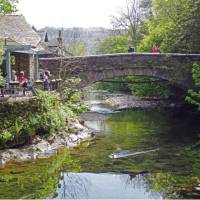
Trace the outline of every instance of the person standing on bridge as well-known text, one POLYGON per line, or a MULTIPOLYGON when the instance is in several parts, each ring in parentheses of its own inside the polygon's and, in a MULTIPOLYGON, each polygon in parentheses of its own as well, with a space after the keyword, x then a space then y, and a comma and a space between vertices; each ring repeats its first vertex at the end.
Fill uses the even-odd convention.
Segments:
POLYGON ((155 46, 153 46, 151 50, 152 53, 159 53, 159 49, 155 46))
POLYGON ((128 52, 131 53, 135 51, 134 47, 129 46, 128 48, 128 52))

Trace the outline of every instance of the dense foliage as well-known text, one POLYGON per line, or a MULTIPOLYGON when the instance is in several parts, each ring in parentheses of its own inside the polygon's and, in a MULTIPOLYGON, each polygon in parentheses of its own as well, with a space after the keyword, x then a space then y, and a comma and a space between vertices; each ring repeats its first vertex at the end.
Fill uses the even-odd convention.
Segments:
POLYGON ((103 54, 102 53, 108 54, 111 53, 126 53, 128 49, 129 44, 131 44, 131 39, 127 34, 126 36, 122 35, 117 35, 119 36, 112 36, 108 37, 103 41, 100 44, 97 49, 97 53, 103 54))
POLYGON ((143 97, 154 97, 167 98, 172 97, 174 96, 173 89, 168 83, 164 82, 159 82, 159 80, 155 78, 150 77, 136 76, 127 76, 129 77, 119 78, 113 78, 112 81, 114 82, 100 82, 96 84, 97 89, 106 90, 113 92, 116 91, 126 92, 131 93, 136 96, 143 97), (135 82, 136 83, 131 83, 131 82, 135 82))
POLYGON ((82 100, 80 91, 77 89, 77 85, 80 83, 80 79, 78 78, 69 78, 65 79, 63 76, 63 80, 64 80, 60 88, 60 98, 64 105, 65 103, 73 112, 77 114, 77 113, 81 113, 87 111, 87 106, 85 106, 82 100))
POLYGON ((140 42, 138 49, 141 51, 149 51, 155 45, 159 47, 163 52, 172 52, 195 53, 199 53, 200 45, 200 40, 199 35, 200 31, 200 0, 166 0, 168 1, 153 0, 152 8, 153 14, 149 19, 143 22, 142 26, 145 27, 145 33, 143 38, 140 42))
POLYGON ((69 52, 74 56, 82 56, 86 55, 86 46, 84 42, 80 41, 79 41, 73 40, 75 41, 71 41, 67 43, 66 43, 65 47, 68 52, 69 52))
POLYGON ((195 91, 193 90, 189 90, 188 92, 188 96, 186 98, 187 101, 194 105, 198 107, 199 111, 200 109, 200 65, 196 64, 194 64, 193 67, 192 72, 192 76, 196 86, 196 90, 195 91))
POLYGON ((197 0, 189 1, 191 0, 172 0, 164 1, 154 0, 153 3, 154 16, 150 20, 146 22, 147 32, 140 44, 138 48, 142 51, 149 51, 153 45, 157 45, 162 51, 167 52, 185 52, 185 53, 189 52, 198 53, 199 51, 199 14, 200 2, 197 0))
POLYGON ((144 82, 142 83, 127 84, 130 89, 133 95, 134 95, 142 97, 148 96, 146 97, 158 97, 167 98, 173 96, 173 91, 169 83, 163 82, 155 82, 160 80, 157 79, 155 78, 144 77, 139 76, 135 76, 126 78, 127 81, 128 79, 140 82, 144 82))
POLYGON ((120 91, 130 93, 131 91, 127 84, 125 79, 127 78, 113 78, 112 81, 116 83, 108 82, 99 82, 95 84, 95 87, 100 90, 106 90, 111 92, 120 91))

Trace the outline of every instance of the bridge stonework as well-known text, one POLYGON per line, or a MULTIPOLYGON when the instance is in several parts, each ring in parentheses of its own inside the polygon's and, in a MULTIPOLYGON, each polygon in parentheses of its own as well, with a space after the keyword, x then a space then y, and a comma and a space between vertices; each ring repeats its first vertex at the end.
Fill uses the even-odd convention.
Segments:
POLYGON ((162 54, 140 53, 129 53, 127 54, 113 54, 78 57, 54 58, 43 58, 39 60, 40 68, 48 68, 57 78, 61 65, 65 68, 68 74, 81 78, 80 87, 84 87, 91 84, 99 81, 116 77, 120 77, 134 75, 139 75, 152 77, 156 77, 164 80, 168 80, 170 83, 175 85, 184 89, 193 88, 194 84, 192 78, 192 66, 194 62, 200 64, 200 54, 169 54, 160 53, 162 54))

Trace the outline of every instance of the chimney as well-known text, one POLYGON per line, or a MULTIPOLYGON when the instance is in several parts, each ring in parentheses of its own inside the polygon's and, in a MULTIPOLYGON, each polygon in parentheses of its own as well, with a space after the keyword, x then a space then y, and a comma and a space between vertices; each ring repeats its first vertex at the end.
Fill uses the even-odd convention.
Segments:
POLYGON ((59 38, 63 37, 62 36, 62 33, 60 29, 59 31, 59 38))
POLYGON ((34 25, 33 27, 32 25, 32 29, 36 32, 37 32, 37 30, 34 25))
POLYGON ((57 39, 60 46, 62 45, 62 33, 60 29, 58 33, 58 38, 57 39))
POLYGON ((48 37, 48 33, 46 31, 45 38, 45 42, 48 42, 49 41, 48 37))

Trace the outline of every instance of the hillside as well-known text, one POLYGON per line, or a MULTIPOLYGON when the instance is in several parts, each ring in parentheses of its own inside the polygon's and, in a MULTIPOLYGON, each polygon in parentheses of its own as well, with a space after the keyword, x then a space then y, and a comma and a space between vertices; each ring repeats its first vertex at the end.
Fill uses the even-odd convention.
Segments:
MULTIPOLYGON (((101 41, 113 32, 109 29, 101 28, 80 28, 74 27, 76 28, 62 28, 62 34, 66 43, 69 41, 80 41, 85 43, 87 51, 87 54, 95 54, 96 52, 96 48, 101 41)), ((48 33, 49 39, 56 38, 58 37, 58 31, 61 29, 57 28, 49 27, 45 27, 45 28, 41 30, 46 30, 48 33)))

